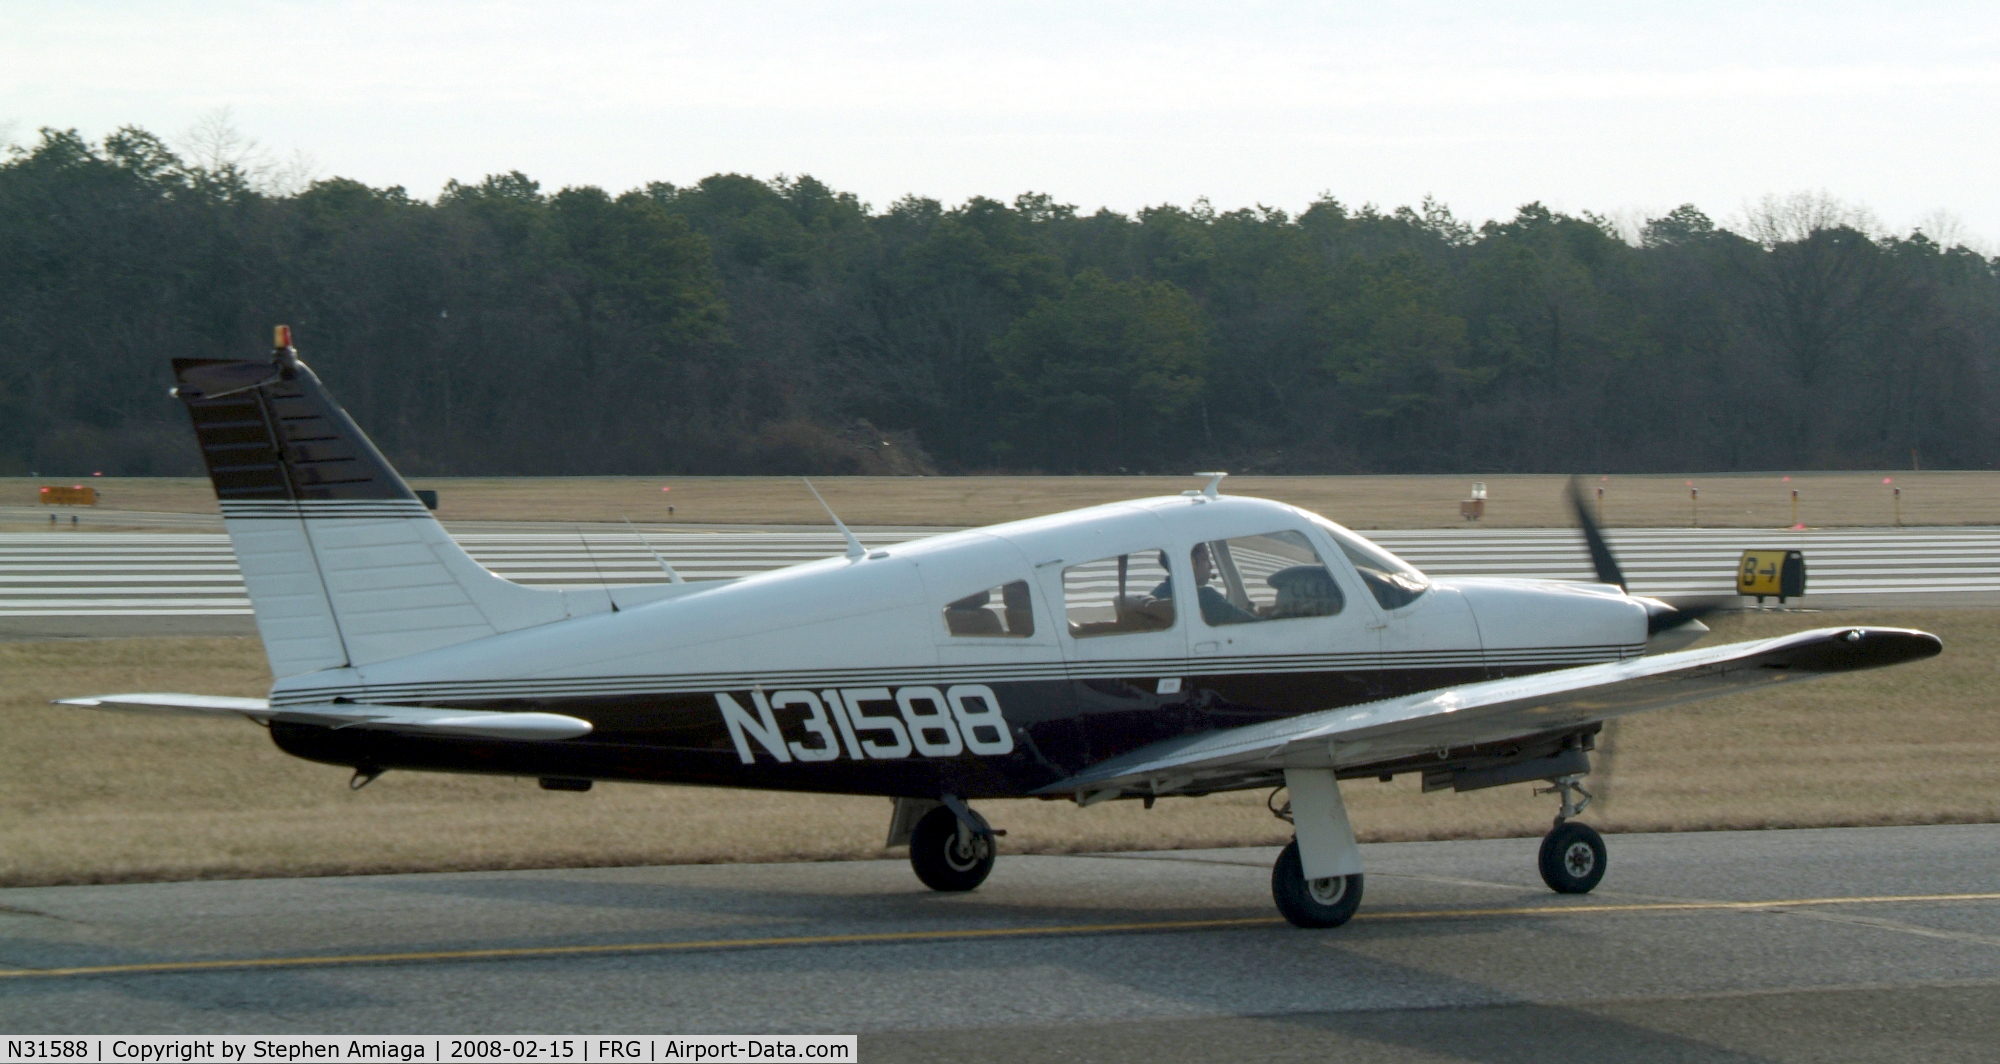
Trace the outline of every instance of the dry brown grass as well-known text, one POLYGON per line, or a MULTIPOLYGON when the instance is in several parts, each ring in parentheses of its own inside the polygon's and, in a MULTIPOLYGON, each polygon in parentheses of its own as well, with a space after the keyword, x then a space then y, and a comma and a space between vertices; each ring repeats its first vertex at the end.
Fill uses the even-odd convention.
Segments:
MULTIPOLYGON (((1801 490, 1801 519, 1811 526, 1877 526, 1894 522, 1891 487, 1903 489, 1902 520, 1911 525, 2000 524, 2000 473, 1985 472, 1798 473, 1787 483, 1776 473, 1615 476, 1591 484, 1606 487, 1605 519, 1613 527, 1672 527, 1691 523, 1688 479, 1700 489, 1700 523, 1708 527, 1783 527, 1791 524, 1790 489, 1801 490)), ((646 478, 582 477, 578 478, 418 478, 415 486, 439 490, 445 520, 666 521, 669 502, 679 523, 826 525, 826 516, 796 478, 680 477, 646 478)), ((836 477, 814 481, 845 521, 859 525, 982 525, 1124 499, 1175 493, 1200 484, 1193 478, 1177 477, 836 477)), ((1458 476, 1232 477, 1225 486, 1229 493, 1282 500, 1363 529, 1460 526, 1457 508, 1474 479, 1484 479, 1490 495, 1485 525, 1497 527, 1549 527, 1569 524, 1562 499, 1563 476, 1458 476)), ((106 509, 216 513, 215 497, 203 478, 94 478, 106 509)), ((0 503, 33 504, 39 481, 0 478, 0 503)))
MULTIPOLYGON (((359 793, 346 790, 344 770, 289 759, 249 723, 102 713, 44 705, 52 697, 144 689, 259 695, 267 680, 255 639, 154 639, 0 643, 0 880, 0 885, 558 866, 882 857, 887 801, 613 783, 584 794, 542 792, 531 781, 391 772, 359 793)), ((1991 661, 2000 649, 2000 610, 1734 615, 1717 623, 1720 638, 1749 638, 1827 624, 1870 623, 1921 626, 1945 637, 1947 653, 1928 662, 1629 719, 1619 726, 1611 805, 1589 819, 1615 831, 1994 821, 2000 818, 2000 715, 1991 710, 1991 661)), ((1149 812, 1127 801, 1078 810, 1067 804, 1026 800, 982 803, 1012 852, 1066 852, 1282 843, 1288 829, 1263 812, 1261 793, 1162 802, 1149 812)), ((1519 786, 1461 795, 1419 795, 1413 778, 1391 784, 1351 783, 1345 788, 1355 824, 1368 841, 1533 835, 1546 829, 1552 801, 1519 786)))

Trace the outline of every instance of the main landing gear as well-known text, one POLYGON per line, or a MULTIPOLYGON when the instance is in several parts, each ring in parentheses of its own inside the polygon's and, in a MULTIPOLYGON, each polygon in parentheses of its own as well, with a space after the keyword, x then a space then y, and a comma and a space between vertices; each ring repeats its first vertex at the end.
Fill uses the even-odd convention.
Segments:
POLYGON ((1329 928, 1341 926, 1353 917, 1363 897, 1362 861, 1332 769, 1286 769, 1284 782, 1289 799, 1283 807, 1270 807, 1274 815, 1293 824, 1295 837, 1281 853, 1272 871, 1272 893, 1275 906, 1291 925, 1303 928, 1329 928))
POLYGON ((1333 928, 1346 923, 1358 909, 1363 893, 1363 875, 1359 873, 1309 879, 1305 877, 1298 841, 1294 839, 1281 853, 1272 871, 1272 890, 1274 901, 1281 914, 1293 925, 1304 928, 1333 928))
POLYGON ((939 892, 966 892, 979 887, 991 872, 997 856, 996 833, 979 814, 955 797, 947 796, 941 802, 918 799, 897 799, 887 845, 909 844, 911 865, 920 882, 939 892))
POLYGON ((1544 837, 1539 854, 1539 871, 1546 884, 1557 893, 1574 894, 1589 893, 1601 880, 1607 867, 1607 851, 1600 834, 1587 825, 1569 820, 1589 805, 1592 796, 1580 786, 1581 774, 1552 778, 1550 788, 1538 790, 1537 794, 1558 793, 1562 794, 1562 806, 1551 831, 1544 837))

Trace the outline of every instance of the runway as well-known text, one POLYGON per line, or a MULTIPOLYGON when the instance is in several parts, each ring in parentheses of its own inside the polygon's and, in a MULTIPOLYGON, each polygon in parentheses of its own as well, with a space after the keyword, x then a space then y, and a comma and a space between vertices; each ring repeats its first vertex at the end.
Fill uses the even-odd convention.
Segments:
MULTIPOLYGON (((64 634, 126 634, 250 630, 250 606, 226 535, 198 532, 0 533, 0 631, 64 634)), ((1809 605, 1991 605, 2000 600, 2000 528, 1929 527, 1820 530, 1797 532, 1732 529, 1615 530, 1609 535, 1636 593, 1660 595, 1726 594, 1732 589, 1737 556, 1746 548, 1803 550, 1810 571, 1809 605)), ((449 526, 456 539, 481 563, 510 580, 537 586, 631 585, 667 580, 661 559, 688 580, 729 579, 841 553, 845 542, 833 531, 691 530, 685 526, 635 532, 603 526, 571 530, 462 523, 449 526)), ((1436 576, 1514 576, 1569 580, 1593 579, 1580 537, 1576 531, 1466 529, 1368 532, 1368 536, 1436 576)), ((926 531, 898 528, 858 533, 869 548, 907 541, 926 531)))
POLYGON ((1612 836, 1609 876, 1593 896, 1557 897, 1538 883, 1533 839, 1363 846, 1368 876, 1362 915, 1341 930, 1304 932, 1277 923, 1268 901, 1269 849, 1004 858, 985 888, 964 896, 923 891, 902 862, 661 867, 0 890, 0 1028, 35 1033, 861 1033, 863 1060, 1822 1060, 1989 1059, 2000 1038, 2000 825, 1612 836))

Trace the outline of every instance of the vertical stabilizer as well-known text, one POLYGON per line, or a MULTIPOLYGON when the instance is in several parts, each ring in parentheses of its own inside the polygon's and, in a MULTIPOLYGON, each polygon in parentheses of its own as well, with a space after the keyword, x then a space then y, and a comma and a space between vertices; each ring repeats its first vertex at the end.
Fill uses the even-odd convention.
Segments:
POLYGON ((280 346, 270 361, 175 359, 176 395, 189 410, 275 676, 378 662, 609 608, 609 595, 528 588, 503 580, 465 554, 280 335, 280 346))

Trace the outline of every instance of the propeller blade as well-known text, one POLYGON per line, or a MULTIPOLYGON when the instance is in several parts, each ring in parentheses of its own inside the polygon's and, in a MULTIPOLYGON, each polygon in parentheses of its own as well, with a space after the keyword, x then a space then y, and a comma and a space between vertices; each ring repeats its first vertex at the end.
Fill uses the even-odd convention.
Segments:
POLYGON ((1622 590, 1627 589, 1627 582, 1601 531, 1587 509, 1579 477, 1572 475, 1568 488, 1569 500, 1578 526, 1585 538, 1597 578, 1600 583, 1616 585, 1622 590))

